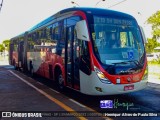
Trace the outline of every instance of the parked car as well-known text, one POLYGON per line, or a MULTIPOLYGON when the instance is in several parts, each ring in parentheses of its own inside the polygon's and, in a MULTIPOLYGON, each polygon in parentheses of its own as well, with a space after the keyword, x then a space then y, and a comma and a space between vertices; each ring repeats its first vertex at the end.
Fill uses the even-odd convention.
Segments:
POLYGON ((152 54, 147 54, 147 60, 149 61, 158 60, 160 57, 160 55, 155 53, 150 53, 152 54))

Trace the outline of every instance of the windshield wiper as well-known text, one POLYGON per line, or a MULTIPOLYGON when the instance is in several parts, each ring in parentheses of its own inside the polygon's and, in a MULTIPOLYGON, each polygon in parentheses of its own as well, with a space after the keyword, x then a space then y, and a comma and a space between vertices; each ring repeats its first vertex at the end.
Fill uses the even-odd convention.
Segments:
POLYGON ((144 68, 143 67, 141 63, 137 60, 128 60, 130 61, 126 61, 114 63, 111 63, 115 65, 120 64, 126 64, 132 62, 140 69, 144 68))

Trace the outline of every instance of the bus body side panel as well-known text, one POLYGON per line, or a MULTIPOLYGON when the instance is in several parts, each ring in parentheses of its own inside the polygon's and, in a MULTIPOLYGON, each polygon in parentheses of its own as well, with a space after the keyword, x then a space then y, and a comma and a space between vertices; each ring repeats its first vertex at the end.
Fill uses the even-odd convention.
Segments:
POLYGON ((44 74, 42 70, 44 69, 42 69, 44 60, 45 54, 44 52, 27 52, 27 63, 29 70, 31 69, 30 62, 31 61, 32 61, 33 69, 34 72, 43 76, 44 74))
POLYGON ((49 79, 53 79, 54 81, 54 73, 55 71, 54 70, 57 65, 61 70, 64 77, 65 79, 65 75, 63 74, 64 72, 64 62, 63 64, 64 58, 60 56, 50 52, 46 52, 45 57, 44 55, 45 61, 44 59, 45 63, 44 61, 43 65, 41 65, 41 69, 42 67, 44 71, 43 70, 44 74, 44 78, 45 77, 49 79))
POLYGON ((9 49, 9 58, 8 58, 10 66, 11 65, 13 65, 13 51, 14 47, 12 43, 12 39, 10 42, 9 49))
POLYGON ((24 47, 23 45, 24 49, 23 47, 24 51, 23 56, 23 62, 22 60, 23 66, 23 70, 24 72, 28 71, 27 60, 27 54, 28 46, 27 48, 28 44, 28 40, 27 42, 28 37, 28 33, 27 31, 24 35, 24 47))
MULTIPOLYGON (((53 70, 51 74, 53 74, 54 77, 54 70, 55 66, 57 66, 58 65, 61 69, 63 74, 64 72, 64 67, 63 63, 64 65, 63 61, 64 61, 62 57, 52 53, 46 52, 27 52, 27 62, 29 70, 30 68, 30 61, 32 61, 33 65, 33 67, 34 73, 38 74, 49 79, 53 78, 52 79, 54 78, 52 77, 51 76, 49 72, 49 67, 50 65, 52 70, 53 70)), ((65 76, 64 73, 63 76, 65 76)))

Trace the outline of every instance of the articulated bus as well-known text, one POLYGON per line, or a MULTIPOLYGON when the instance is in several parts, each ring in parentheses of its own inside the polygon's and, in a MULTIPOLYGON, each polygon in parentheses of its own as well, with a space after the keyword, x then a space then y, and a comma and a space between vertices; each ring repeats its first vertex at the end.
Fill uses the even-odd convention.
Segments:
POLYGON ((11 39, 10 48, 10 64, 23 71, 27 71, 31 74, 37 74, 51 80, 55 81, 58 85, 60 89, 67 87, 88 95, 106 95, 121 94, 136 91, 143 89, 147 86, 148 76, 147 62, 144 44, 144 38, 140 28, 135 18, 130 15, 123 13, 106 9, 92 8, 83 8, 69 8, 61 11, 41 22, 29 30, 11 39))

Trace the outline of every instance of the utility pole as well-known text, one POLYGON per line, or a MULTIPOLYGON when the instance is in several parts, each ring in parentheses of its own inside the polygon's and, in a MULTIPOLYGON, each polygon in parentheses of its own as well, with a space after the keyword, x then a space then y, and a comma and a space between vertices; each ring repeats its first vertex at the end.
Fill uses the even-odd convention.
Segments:
POLYGON ((117 3, 108 7, 109 8, 113 7, 122 3, 128 0, 124 0, 122 1, 117 3))
POLYGON ((3 5, 3 0, 2 0, 0 6, 0 13, 3 5))

